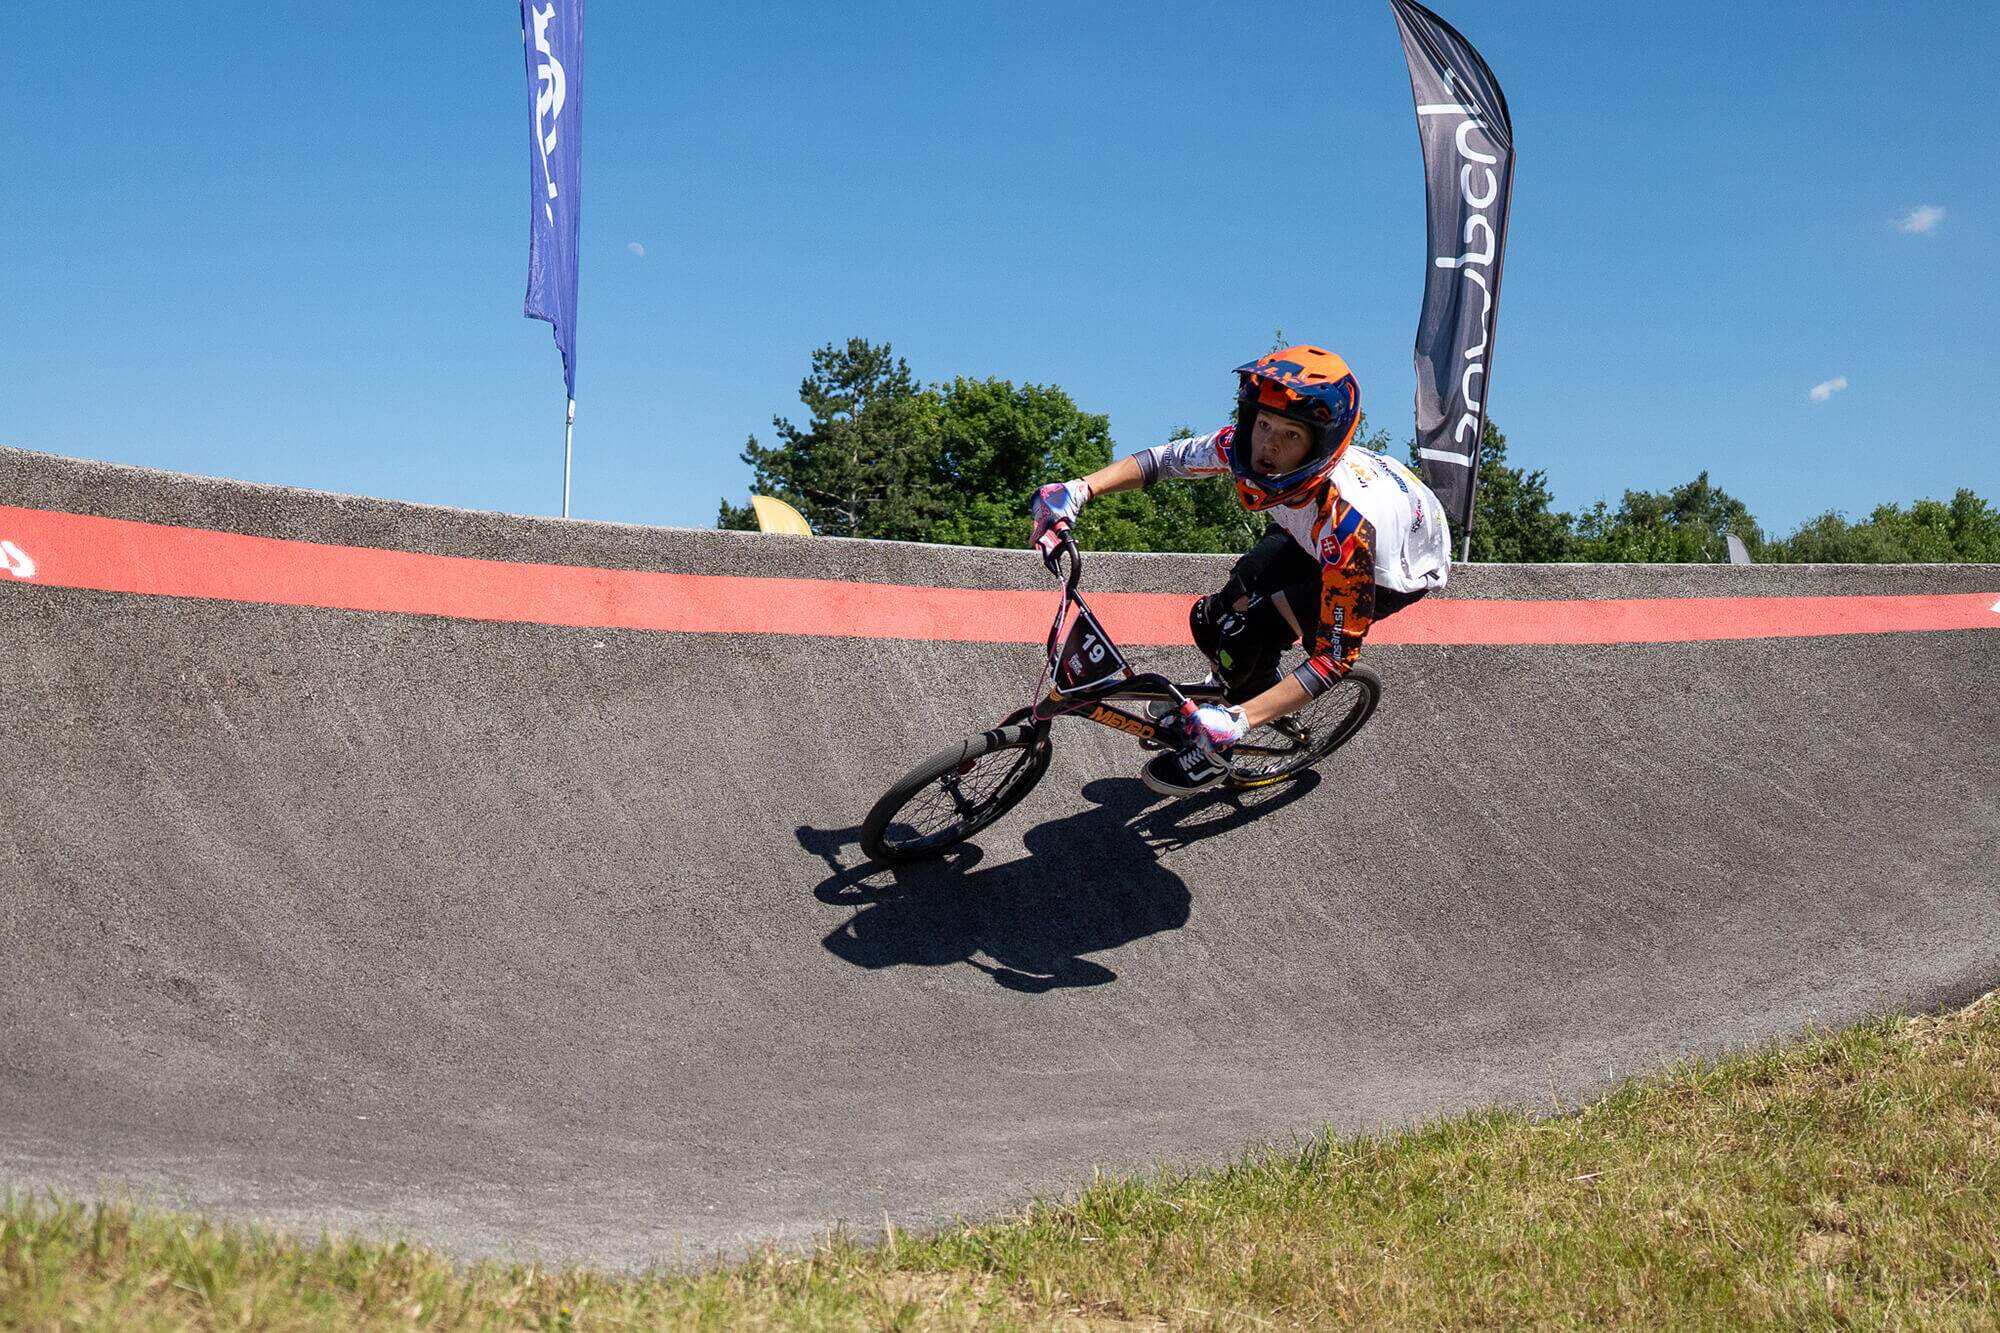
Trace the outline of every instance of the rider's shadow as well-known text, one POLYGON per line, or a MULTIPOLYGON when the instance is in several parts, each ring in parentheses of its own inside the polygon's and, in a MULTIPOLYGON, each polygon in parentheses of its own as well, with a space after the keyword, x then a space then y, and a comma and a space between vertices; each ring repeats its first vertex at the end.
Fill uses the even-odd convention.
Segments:
POLYGON ((822 902, 861 909, 822 941, 837 956, 860 967, 970 965, 1017 992, 1032 993, 1111 982, 1118 974, 1083 955, 1107 952, 1152 934, 1181 928, 1190 919, 1191 893, 1183 880, 1159 864, 1158 853, 1240 825, 1309 792, 1317 778, 1295 781, 1264 792, 1176 802, 1154 809, 1158 799, 1136 779, 1095 780, 1082 789, 1093 808, 1037 826, 1024 835, 1028 858, 978 870, 984 855, 975 844, 961 844, 938 859, 890 869, 867 863, 845 868, 842 853, 858 844, 859 829, 798 829, 800 843, 837 870, 814 890, 822 902))

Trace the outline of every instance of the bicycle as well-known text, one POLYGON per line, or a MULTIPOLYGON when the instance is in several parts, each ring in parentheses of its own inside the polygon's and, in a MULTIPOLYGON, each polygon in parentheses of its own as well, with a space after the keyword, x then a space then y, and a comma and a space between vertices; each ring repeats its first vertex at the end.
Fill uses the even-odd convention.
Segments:
MULTIPOLYGON (((1066 523, 1057 525, 1040 542, 1042 557, 1051 574, 1064 581, 1034 704, 1010 714, 997 726, 938 753, 913 768, 874 804, 862 825, 861 848, 873 861, 890 866, 933 857, 991 825, 1027 796, 1047 770, 1052 751, 1051 724, 1058 717, 1077 716, 1128 735, 1145 748, 1179 748, 1187 739, 1186 721, 1202 703, 1224 701, 1224 688, 1213 680, 1185 684, 1156 673, 1135 671, 1078 592, 1083 560, 1066 523), (1118 707, 1119 702, 1152 704, 1144 715, 1118 707)), ((1380 698, 1381 680, 1369 667, 1358 665, 1304 709, 1254 730, 1218 760, 1229 769, 1220 785, 1233 791, 1265 787, 1299 775, 1350 740, 1371 716, 1380 698)))

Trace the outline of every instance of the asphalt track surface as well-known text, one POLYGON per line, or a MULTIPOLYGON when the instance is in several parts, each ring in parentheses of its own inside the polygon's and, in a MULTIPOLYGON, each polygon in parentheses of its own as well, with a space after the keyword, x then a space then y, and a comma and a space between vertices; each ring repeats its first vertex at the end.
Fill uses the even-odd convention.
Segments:
MULTIPOLYGON (((1109 1170, 1218 1161, 1319 1128, 1386 1128, 1476 1104, 1568 1105, 1616 1078, 1821 1024, 1963 999, 2000 981, 2000 567, 1477 567, 1391 623, 1364 653, 1387 682, 1376 720, 1317 776, 1252 801, 1152 797, 1129 740, 1084 722, 1059 722, 1052 771, 1022 807, 946 862, 890 873, 863 864, 856 829, 874 796, 915 760, 1026 702, 1055 593, 1026 554, 557 522, 286 491, 0 450, 0 942, 0 1185, 131 1191, 228 1215, 413 1236, 456 1250, 632 1264, 692 1259, 759 1240, 985 1215, 1109 1170)), ((1227 562, 1205 557, 1095 556, 1084 581, 1148 665, 1199 674, 1171 623, 1190 592, 1219 584, 1227 562)))

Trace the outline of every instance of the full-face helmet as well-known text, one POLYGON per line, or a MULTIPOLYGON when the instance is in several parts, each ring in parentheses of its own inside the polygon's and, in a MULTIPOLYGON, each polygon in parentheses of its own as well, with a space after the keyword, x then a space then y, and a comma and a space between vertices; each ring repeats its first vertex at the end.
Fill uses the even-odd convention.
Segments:
POLYGON ((1351 441, 1360 417, 1358 383, 1342 357, 1315 346, 1297 346, 1271 352, 1237 369, 1239 387, 1236 431, 1229 454, 1241 501, 1247 509, 1258 510, 1299 500, 1330 472, 1351 441), (1302 463, 1281 476, 1264 476, 1255 470, 1252 444, 1254 425, 1259 415, 1267 412, 1302 423, 1310 434, 1310 446, 1302 463))

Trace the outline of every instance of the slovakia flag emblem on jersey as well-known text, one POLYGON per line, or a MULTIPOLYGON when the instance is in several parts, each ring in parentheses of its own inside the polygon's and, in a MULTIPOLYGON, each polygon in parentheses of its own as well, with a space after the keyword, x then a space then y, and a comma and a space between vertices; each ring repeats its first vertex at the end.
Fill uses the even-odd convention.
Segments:
POLYGON ((1334 529, 1321 543, 1320 553, 1323 563, 1344 565, 1352 555, 1357 540, 1362 518, 1360 511, 1351 505, 1345 505, 1343 514, 1334 529))

